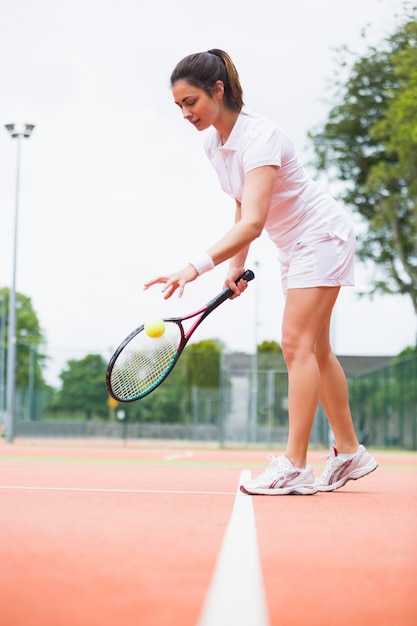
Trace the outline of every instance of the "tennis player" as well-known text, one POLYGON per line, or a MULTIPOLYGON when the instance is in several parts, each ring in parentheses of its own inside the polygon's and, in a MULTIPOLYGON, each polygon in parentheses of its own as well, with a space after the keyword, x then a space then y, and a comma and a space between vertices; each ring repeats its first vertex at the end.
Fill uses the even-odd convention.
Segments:
POLYGON ((357 440, 349 407, 347 383, 343 370, 332 352, 329 338, 331 314, 341 286, 354 285, 355 235, 350 217, 342 207, 307 176, 295 153, 292 142, 275 123, 246 109, 238 73, 229 55, 218 48, 188 56, 179 62, 171 76, 172 94, 185 119, 199 131, 208 130, 205 136, 205 150, 218 176, 222 189, 236 201, 234 226, 211 247, 178 271, 165 276, 158 276, 145 284, 145 289, 157 283, 163 284, 164 298, 170 298, 176 290, 181 297, 186 284, 226 260, 231 260, 224 284, 238 296, 246 289, 246 281, 234 282, 243 273, 250 244, 265 230, 278 249, 282 286, 286 298, 282 328, 282 349, 288 370, 289 432, 286 450, 281 457, 270 456, 270 465, 260 476, 240 486, 244 493, 277 495, 308 494, 340 488, 349 480, 365 476, 377 467, 377 463, 357 440), (331 448, 324 473, 317 481, 307 460, 308 446, 315 413, 320 401, 327 416, 337 444, 331 448))

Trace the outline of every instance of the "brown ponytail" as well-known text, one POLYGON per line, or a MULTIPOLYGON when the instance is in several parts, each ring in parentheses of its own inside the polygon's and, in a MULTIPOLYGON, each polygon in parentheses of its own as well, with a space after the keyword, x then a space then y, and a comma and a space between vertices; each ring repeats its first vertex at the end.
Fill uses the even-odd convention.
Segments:
POLYGON ((179 80, 185 80, 189 83, 204 90, 210 96, 212 96, 214 87, 217 81, 223 82, 224 88, 224 96, 227 106, 231 109, 240 111, 244 104, 242 97, 243 94, 237 70, 230 57, 227 53, 219 49, 211 49, 209 51, 190 55, 181 60, 177 65, 171 75, 170 80, 171 87, 179 80))

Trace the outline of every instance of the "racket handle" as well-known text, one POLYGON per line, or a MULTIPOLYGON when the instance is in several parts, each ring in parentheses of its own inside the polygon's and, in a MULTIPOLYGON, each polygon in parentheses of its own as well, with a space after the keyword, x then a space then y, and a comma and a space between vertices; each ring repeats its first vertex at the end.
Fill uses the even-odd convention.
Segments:
POLYGON ((247 270, 235 281, 237 285, 237 283, 241 280, 244 280, 248 282, 254 279, 255 277, 255 276, 252 270, 247 270))
MULTIPOLYGON (((231 297, 234 292, 228 287, 225 289, 208 303, 206 306, 209 312, 231 297)), ((243 274, 236 279, 236 285, 240 280, 244 280, 248 282, 254 279, 255 276, 252 270, 246 270, 243 274)))
MULTIPOLYGON (((255 277, 253 271, 248 269, 240 276, 236 279, 235 284, 236 282, 237 285, 240 280, 244 280, 248 282, 254 279, 255 277)), ((225 290, 228 294, 228 298, 232 296, 234 292, 229 287, 225 290)))

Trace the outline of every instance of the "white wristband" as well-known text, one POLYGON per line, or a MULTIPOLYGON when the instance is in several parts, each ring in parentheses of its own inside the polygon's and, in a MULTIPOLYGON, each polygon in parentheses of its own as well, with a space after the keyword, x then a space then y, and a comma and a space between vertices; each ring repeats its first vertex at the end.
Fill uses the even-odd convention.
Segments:
POLYGON ((204 252, 198 257, 189 262, 195 267, 199 275, 201 275, 211 270, 215 267, 213 260, 207 252, 204 252))

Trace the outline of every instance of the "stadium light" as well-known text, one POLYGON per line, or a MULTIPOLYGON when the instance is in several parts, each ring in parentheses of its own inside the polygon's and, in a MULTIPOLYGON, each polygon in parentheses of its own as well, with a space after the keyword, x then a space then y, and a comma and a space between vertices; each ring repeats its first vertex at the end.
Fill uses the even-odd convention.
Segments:
POLYGON ((16 353, 16 276, 18 232, 19 194, 20 172, 20 160, 21 142, 22 138, 29 138, 35 127, 33 124, 6 124, 5 127, 12 139, 17 139, 17 156, 16 179, 15 209, 14 222, 13 264, 12 265, 12 282, 9 294, 8 325, 7 369, 6 392, 6 439, 8 443, 12 442, 14 437, 15 423, 15 375, 16 353))

